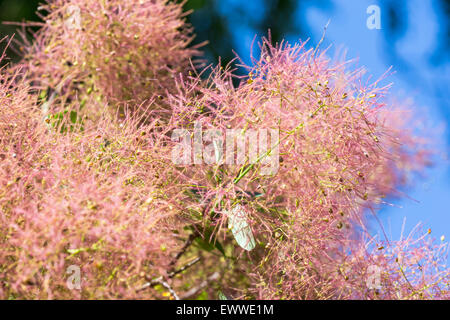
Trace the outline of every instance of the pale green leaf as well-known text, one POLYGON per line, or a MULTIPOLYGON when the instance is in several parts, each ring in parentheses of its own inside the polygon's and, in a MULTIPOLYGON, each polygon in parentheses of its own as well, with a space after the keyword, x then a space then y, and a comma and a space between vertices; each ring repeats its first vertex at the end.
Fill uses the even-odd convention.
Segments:
POLYGON ((250 251, 255 248, 256 244, 251 227, 248 223, 248 213, 242 208, 240 204, 236 204, 234 208, 228 214, 228 226, 231 230, 234 237, 238 244, 245 250, 250 251))

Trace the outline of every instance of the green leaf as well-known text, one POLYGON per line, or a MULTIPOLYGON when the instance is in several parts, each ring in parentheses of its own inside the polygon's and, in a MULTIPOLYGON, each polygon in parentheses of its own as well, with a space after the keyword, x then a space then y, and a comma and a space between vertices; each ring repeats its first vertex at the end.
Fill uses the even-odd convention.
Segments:
POLYGON ((228 300, 228 299, 223 292, 219 290, 218 295, 219 300, 228 300))
POLYGON ((84 130, 83 125, 83 118, 79 117, 77 112, 75 111, 64 110, 64 111, 51 114, 47 116, 46 121, 50 127, 52 127, 55 129, 60 128, 60 133, 66 133, 69 129, 71 132, 74 130, 76 123, 81 125, 79 129, 82 131, 84 130), (66 124, 68 121, 64 119, 68 113, 69 114, 69 118, 70 123, 68 127, 66 124))
POLYGON ((223 247, 220 242, 216 239, 212 239, 210 242, 211 236, 213 231, 212 228, 206 228, 204 232, 204 238, 200 237, 198 237, 194 240, 200 248, 209 252, 215 249, 216 249, 221 252, 224 256, 226 256, 225 251, 223 247))
POLYGON ((88 248, 78 248, 74 249, 67 249, 67 252, 72 256, 79 254, 79 253, 88 251, 88 248))
POLYGON ((47 90, 42 90, 39 95, 39 99, 42 101, 46 101, 47 97, 47 90))
POLYGON ((224 256, 226 256, 225 251, 223 247, 219 241, 218 243, 217 239, 214 244, 217 250, 218 249, 223 255, 224 256))
POLYGON ((213 239, 212 234, 213 234, 213 227, 210 226, 206 228, 204 232, 205 239, 211 244, 225 256, 226 256, 225 251, 223 247, 220 242, 216 239, 213 239), (210 241, 208 240, 212 239, 214 240, 210 241))
POLYGON ((215 247, 212 244, 207 241, 206 241, 200 237, 197 237, 194 241, 200 248, 208 252, 213 251, 215 247))
POLYGON ((206 291, 202 291, 196 298, 196 300, 206 300, 208 299, 208 295, 206 291))
POLYGON ((78 117, 78 115, 76 111, 71 111, 70 114, 70 120, 72 124, 73 124, 77 123, 78 117))

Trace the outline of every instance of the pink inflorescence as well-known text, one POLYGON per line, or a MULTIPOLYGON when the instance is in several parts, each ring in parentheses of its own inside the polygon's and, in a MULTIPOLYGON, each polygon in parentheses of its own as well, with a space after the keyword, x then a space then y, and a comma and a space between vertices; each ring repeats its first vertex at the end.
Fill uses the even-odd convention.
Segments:
POLYGON ((398 241, 371 235, 368 216, 374 216, 389 195, 399 196, 398 186, 407 183, 410 172, 420 172, 429 162, 429 152, 424 141, 407 130, 403 111, 389 101, 389 88, 376 82, 365 84, 362 70, 351 71, 346 62, 333 62, 317 49, 306 49, 306 43, 272 45, 270 40, 262 39, 260 57, 252 62, 245 77, 235 77, 230 67, 206 69, 199 75, 191 59, 198 54, 197 48, 190 46, 193 31, 184 22, 183 6, 165 0, 125 1, 54 0, 43 7, 48 13, 33 42, 23 44, 24 57, 21 63, 0 69, 0 297, 4 299, 161 299, 218 298, 218 291, 230 298, 261 299, 449 299, 449 270, 445 264, 447 244, 434 242, 429 233, 418 228, 398 241), (198 128, 223 132, 232 129, 245 138, 249 132, 268 129, 279 133, 274 144, 255 160, 205 162, 205 154, 192 153, 192 163, 176 163, 173 155, 180 142, 172 137, 177 128, 189 132, 189 142, 198 128))

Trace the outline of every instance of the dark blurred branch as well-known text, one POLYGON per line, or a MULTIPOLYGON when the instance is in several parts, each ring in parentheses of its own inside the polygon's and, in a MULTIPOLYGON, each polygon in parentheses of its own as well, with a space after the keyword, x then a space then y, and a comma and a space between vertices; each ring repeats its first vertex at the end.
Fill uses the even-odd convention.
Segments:
POLYGON ((182 255, 186 252, 187 249, 191 246, 193 242, 199 235, 198 231, 195 231, 191 234, 190 234, 183 247, 182 248, 176 255, 170 263, 169 266, 174 266, 182 255))

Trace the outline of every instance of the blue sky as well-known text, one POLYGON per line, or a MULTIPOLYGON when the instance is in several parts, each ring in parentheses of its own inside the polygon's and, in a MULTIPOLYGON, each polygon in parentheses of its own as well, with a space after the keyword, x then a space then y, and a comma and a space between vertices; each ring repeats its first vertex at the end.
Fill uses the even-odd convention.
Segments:
MULTIPOLYGON (((403 223, 406 218, 405 229, 406 236, 417 223, 422 223, 425 229, 431 228, 433 236, 440 241, 441 236, 445 236, 446 241, 450 239, 450 210, 448 204, 450 197, 449 132, 446 127, 450 119, 450 113, 448 107, 448 99, 437 98, 431 87, 433 82, 437 80, 444 84, 444 90, 448 84, 450 67, 449 62, 437 66, 430 62, 429 55, 438 46, 438 36, 441 26, 439 22, 441 18, 432 1, 410 0, 404 13, 409 25, 405 34, 396 44, 398 51, 406 63, 413 66, 413 71, 404 69, 400 66, 392 65, 395 74, 390 76, 388 80, 393 83, 392 93, 401 99, 413 102, 416 124, 431 137, 437 153, 434 159, 434 166, 426 171, 426 177, 414 177, 411 187, 403 190, 410 198, 388 199, 394 206, 385 206, 378 212, 388 236, 394 240, 399 239, 403 223)), ((376 78, 383 74, 391 65, 386 57, 386 39, 383 33, 384 13, 381 9, 382 30, 369 30, 366 26, 366 21, 369 16, 366 12, 367 6, 379 4, 373 0, 331 0, 331 6, 324 7, 309 5, 297 14, 300 22, 307 25, 313 45, 322 35, 324 27, 330 19, 323 47, 332 46, 330 53, 339 48, 345 48, 349 59, 358 58, 358 66, 364 66, 368 72, 376 78)), ((251 29, 246 21, 237 21, 233 22, 233 37, 234 49, 248 64, 251 43, 256 31, 251 29)), ((223 13, 231 20, 233 9, 237 6, 250 11, 255 18, 266 10, 259 0, 250 0, 244 1, 228 0, 220 2, 223 13)), ((301 35, 289 34, 285 38, 290 42, 296 42, 301 35)), ((375 232, 380 230, 374 222, 373 227, 375 232)))
MULTIPOLYGON (((443 234, 448 241, 450 237, 450 209, 446 205, 450 199, 449 151, 447 138, 448 134, 446 127, 448 120, 442 106, 439 102, 423 83, 438 74, 442 77, 444 81, 448 81, 449 68, 437 72, 429 62, 428 55, 437 45, 437 36, 439 29, 438 19, 433 9, 431 1, 413 0, 407 2, 407 9, 408 29, 405 35, 397 44, 403 58, 414 65, 425 81, 410 81, 393 64, 393 70, 397 72, 388 79, 394 84, 392 89, 393 93, 404 99, 412 99, 415 113, 418 120, 418 125, 423 126, 423 132, 428 133, 433 139, 433 143, 438 151, 435 159, 435 166, 426 171, 426 177, 420 178, 416 176, 410 188, 403 190, 411 198, 390 199, 395 207, 385 206, 379 214, 388 234, 394 240, 399 238, 403 222, 406 218, 405 229, 406 233, 421 221, 426 229, 431 228, 433 236, 440 238, 443 234)), ((316 32, 315 39, 322 32, 321 28, 331 19, 327 32, 327 42, 335 47, 344 46, 348 51, 348 58, 358 58, 359 64, 364 66, 376 78, 386 71, 389 67, 384 54, 383 35, 381 30, 369 30, 366 26, 367 14, 366 9, 369 5, 378 3, 371 1, 359 1, 337 0, 333 2, 333 11, 329 12, 316 9, 311 9, 306 15, 312 30, 316 32)))

